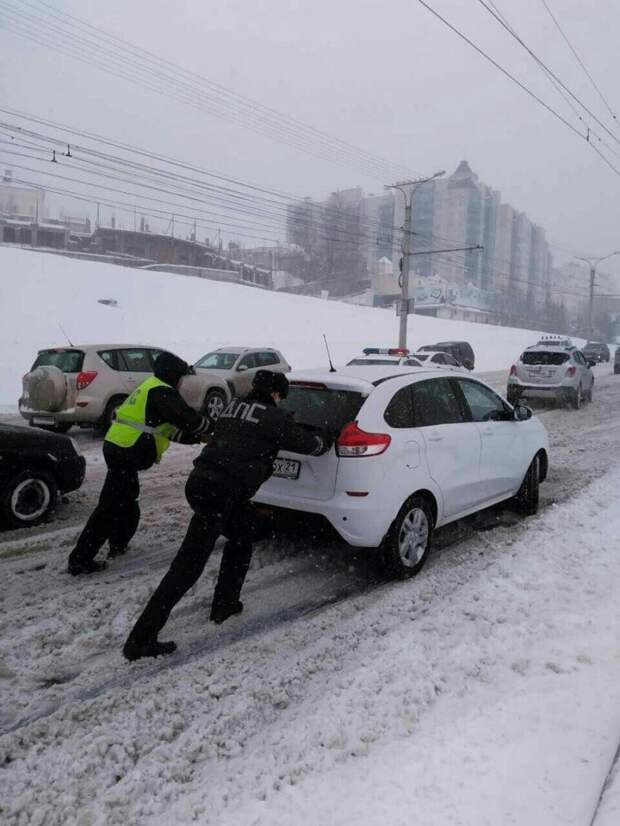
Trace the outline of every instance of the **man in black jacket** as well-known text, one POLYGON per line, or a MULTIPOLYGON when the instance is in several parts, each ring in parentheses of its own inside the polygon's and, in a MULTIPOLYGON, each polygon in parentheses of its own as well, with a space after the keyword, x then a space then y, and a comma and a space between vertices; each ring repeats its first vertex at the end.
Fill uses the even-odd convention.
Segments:
POLYGON ((140 517, 138 472, 147 469, 160 460, 170 441, 192 444, 198 443, 202 434, 210 428, 210 421, 189 407, 179 393, 177 388, 181 380, 191 369, 187 363, 172 354, 163 352, 155 360, 154 375, 141 384, 117 410, 114 422, 106 434, 103 453, 108 469, 97 507, 89 519, 68 561, 68 571, 73 575, 88 574, 102 570, 106 563, 96 561, 95 556, 107 540, 110 547, 109 557, 114 557, 124 553, 138 526, 140 517))
POLYGON ((281 449, 309 455, 321 455, 330 448, 328 436, 311 432, 295 423, 291 415, 278 408, 278 402, 288 394, 288 381, 283 374, 260 369, 255 375, 252 391, 245 400, 234 399, 218 418, 211 440, 196 460, 186 486, 186 496, 194 512, 185 538, 169 570, 152 596, 125 643, 124 654, 128 660, 171 653, 176 647, 174 642, 158 642, 157 638, 175 605, 200 577, 220 533, 227 537, 213 600, 210 619, 218 624, 244 609, 239 597, 251 561, 252 545, 258 528, 251 500, 258 489, 272 474, 274 460, 281 449))

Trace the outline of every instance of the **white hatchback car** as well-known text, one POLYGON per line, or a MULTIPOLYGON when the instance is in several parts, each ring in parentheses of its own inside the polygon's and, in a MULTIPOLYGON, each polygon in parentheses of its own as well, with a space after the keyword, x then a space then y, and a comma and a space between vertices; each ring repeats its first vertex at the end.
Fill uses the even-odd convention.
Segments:
POLYGON ((512 407, 484 382, 452 370, 350 367, 331 372, 320 370, 291 373, 289 396, 283 404, 294 413, 297 421, 310 428, 326 428, 338 434, 334 447, 320 458, 281 453, 275 463, 274 475, 259 489, 254 501, 264 505, 311 513, 324 517, 349 544, 357 547, 382 548, 386 564, 395 575, 403 577, 418 572, 427 558, 433 529, 511 498, 524 514, 537 512, 539 484, 547 475, 549 453, 547 431, 525 406, 512 407))

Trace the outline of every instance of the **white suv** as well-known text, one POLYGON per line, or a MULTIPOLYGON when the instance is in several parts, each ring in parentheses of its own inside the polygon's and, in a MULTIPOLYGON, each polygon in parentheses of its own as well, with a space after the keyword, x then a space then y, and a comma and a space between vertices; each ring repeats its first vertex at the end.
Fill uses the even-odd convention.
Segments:
MULTIPOLYGON (((137 386, 152 375, 154 359, 164 350, 142 345, 93 344, 82 346, 57 347, 39 351, 31 369, 23 378, 23 392, 19 402, 19 413, 32 425, 60 433, 67 432, 74 424, 106 430, 110 425, 115 411, 137 386)), ((184 376, 178 389, 186 402, 193 408, 216 418, 231 398, 231 393, 225 381, 205 370, 199 375, 184 376)))
POLYGON ((533 514, 537 511, 539 482, 548 475, 548 433, 527 407, 512 407, 485 383, 450 370, 420 369, 403 374, 398 368, 345 367, 333 373, 322 370, 291 373, 289 395, 284 404, 294 413, 297 421, 310 428, 326 428, 338 434, 334 447, 326 454, 317 458, 282 452, 277 459, 273 476, 260 488, 254 500, 261 504, 322 515, 350 545, 382 549, 387 566, 399 577, 414 574, 422 567, 428 552, 433 529, 500 502, 513 499, 523 512, 533 514))
POLYGON ((523 398, 554 399, 559 403, 568 403, 576 409, 580 408, 583 400, 592 401, 594 384, 593 361, 587 361, 583 354, 573 346, 546 340, 527 348, 516 363, 511 366, 508 378, 507 389, 508 400, 514 404, 523 398))

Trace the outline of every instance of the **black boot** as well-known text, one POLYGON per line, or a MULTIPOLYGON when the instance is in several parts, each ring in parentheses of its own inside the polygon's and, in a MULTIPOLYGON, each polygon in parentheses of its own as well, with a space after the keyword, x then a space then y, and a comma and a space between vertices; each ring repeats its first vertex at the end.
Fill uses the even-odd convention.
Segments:
POLYGON ((210 620, 216 624, 220 624, 222 623, 232 616, 239 614, 243 611, 243 604, 239 599, 238 601, 218 605, 214 602, 211 607, 210 620))
POLYGON ((126 642, 123 649, 123 655, 127 660, 132 661, 147 657, 155 657, 168 655, 173 653, 177 648, 176 643, 172 641, 166 642, 160 642, 156 640, 157 639, 144 642, 138 642, 132 641, 130 637, 126 642))
POLYGON ((69 561, 68 566, 68 572, 73 576, 77 576, 83 574, 90 574, 100 572, 106 568, 106 562, 99 562, 95 560, 88 560, 86 561, 75 562, 69 561))

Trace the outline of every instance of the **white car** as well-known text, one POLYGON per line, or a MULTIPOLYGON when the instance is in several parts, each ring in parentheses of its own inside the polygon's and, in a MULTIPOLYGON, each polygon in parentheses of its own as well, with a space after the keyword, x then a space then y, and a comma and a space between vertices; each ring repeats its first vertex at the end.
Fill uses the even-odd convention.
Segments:
POLYGON ((422 352, 418 351, 415 355, 415 359, 419 361, 423 367, 444 368, 450 368, 466 372, 466 368, 461 365, 451 354, 440 351, 428 351, 422 352))
POLYGON ((527 348, 521 355, 517 362, 511 366, 507 384, 507 398, 514 405, 524 398, 533 399, 553 399, 558 403, 566 403, 579 410, 583 400, 592 401, 595 378, 591 368, 595 361, 589 362, 579 350, 572 345, 558 344, 552 339, 527 348))
POLYGON ((433 529, 503 501, 513 499, 523 513, 537 512, 539 484, 547 476, 549 453, 547 431, 526 406, 512 407, 486 384, 470 376, 448 370, 418 369, 403 375, 399 367, 339 367, 335 373, 322 370, 292 372, 286 407, 295 413, 296 420, 310 428, 326 428, 338 434, 334 447, 322 457, 311 457, 281 452, 276 460, 273 476, 257 491, 256 503, 315 514, 325 518, 348 543, 356 547, 381 548, 387 565, 395 575, 402 577, 417 573, 427 558, 433 529))
POLYGON ((405 348, 376 348, 372 347, 363 349, 363 355, 355 358, 348 362, 346 366, 395 366, 418 367, 422 366, 421 360, 410 355, 410 351, 405 348))
POLYGON ((275 372, 287 373, 292 369, 282 354, 273 348, 267 347, 260 348, 238 347, 230 346, 217 349, 208 353, 196 362, 194 366, 197 375, 217 375, 221 380, 225 381, 232 395, 244 397, 250 392, 255 374, 258 370, 265 369, 275 372))

